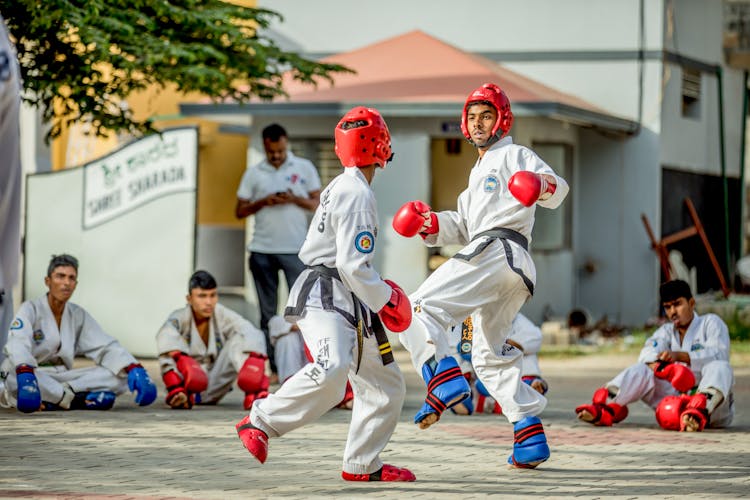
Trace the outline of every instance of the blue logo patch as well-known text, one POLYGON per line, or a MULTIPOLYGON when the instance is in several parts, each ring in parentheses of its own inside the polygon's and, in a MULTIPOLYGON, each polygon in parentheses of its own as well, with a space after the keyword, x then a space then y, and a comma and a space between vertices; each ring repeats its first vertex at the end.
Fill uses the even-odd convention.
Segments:
POLYGON ((702 344, 698 343, 691 345, 691 352, 697 351, 703 349, 703 348, 702 344))
POLYGON ((24 325, 23 321, 19 318, 15 318, 13 322, 12 322, 10 326, 10 330, 17 330, 22 329, 24 325))
POLYGON ((362 253, 367 254, 371 253, 374 249, 374 237, 372 233, 368 231, 363 231, 358 234, 355 238, 355 247, 358 251, 362 253))
POLYGON ((658 344, 657 340, 653 340, 652 345, 652 347, 656 348, 658 345, 658 344))
POLYGON ((483 188, 485 192, 493 192, 497 190, 499 183, 498 179, 494 175, 490 175, 485 178, 483 188))
POLYGON ((35 344, 40 344, 44 341, 45 337, 44 332, 40 329, 34 331, 32 337, 35 344))

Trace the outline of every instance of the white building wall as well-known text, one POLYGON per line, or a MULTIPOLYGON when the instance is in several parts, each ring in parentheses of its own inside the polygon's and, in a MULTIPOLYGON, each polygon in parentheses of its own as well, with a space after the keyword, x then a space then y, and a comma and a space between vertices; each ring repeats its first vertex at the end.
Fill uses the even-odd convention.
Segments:
POLYGON ((579 168, 576 174, 577 188, 574 194, 574 233, 575 264, 578 281, 577 305, 588 310, 595 320, 606 315, 610 321, 628 324, 640 324, 657 310, 655 290, 658 283, 658 263, 651 249, 640 217, 643 212, 652 223, 659 219, 660 173, 658 161, 658 136, 644 128, 636 138, 617 141, 588 130, 582 130, 580 142, 587 146, 581 148, 579 168))
MULTIPOLYGON (((466 51, 490 55, 509 68, 558 89, 578 96, 614 114, 632 119, 637 118, 638 102, 639 63, 635 58, 639 48, 653 53, 662 49, 663 5, 662 0, 568 0, 564 1, 540 0, 482 2, 480 8, 470 8, 464 3, 445 0, 381 1, 363 17, 360 5, 349 0, 328 0, 324 10, 319 3, 302 0, 260 0, 258 5, 282 13, 284 21, 271 26, 283 46, 310 54, 332 54, 352 50, 417 29, 466 51), (641 38, 639 9, 643 2, 644 30, 641 38), (487 19, 497 19, 496 25, 488 25, 487 19)), ((646 86, 655 86, 661 76, 650 71, 646 75, 646 86)))

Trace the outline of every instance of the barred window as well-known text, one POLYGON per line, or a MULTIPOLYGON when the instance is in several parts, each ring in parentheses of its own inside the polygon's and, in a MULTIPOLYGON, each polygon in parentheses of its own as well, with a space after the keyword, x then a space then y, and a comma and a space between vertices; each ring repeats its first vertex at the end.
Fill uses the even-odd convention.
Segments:
POLYGON ((324 188, 333 178, 342 173, 343 169, 334 149, 335 144, 333 140, 329 139, 302 139, 296 138, 291 141, 291 149, 294 155, 308 159, 314 163, 318 171, 321 181, 322 188, 324 188))

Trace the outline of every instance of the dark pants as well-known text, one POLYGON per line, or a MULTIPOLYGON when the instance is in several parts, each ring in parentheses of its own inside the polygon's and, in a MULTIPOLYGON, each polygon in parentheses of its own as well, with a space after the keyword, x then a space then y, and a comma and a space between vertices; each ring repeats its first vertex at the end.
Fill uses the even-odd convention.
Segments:
POLYGON ((264 332, 269 359, 272 371, 276 373, 276 368, 273 348, 270 342, 268 330, 268 321, 277 313, 278 303, 278 271, 283 270, 289 290, 305 267, 296 254, 270 254, 251 252, 249 258, 249 269, 252 274, 258 298, 261 315, 260 328, 264 332))

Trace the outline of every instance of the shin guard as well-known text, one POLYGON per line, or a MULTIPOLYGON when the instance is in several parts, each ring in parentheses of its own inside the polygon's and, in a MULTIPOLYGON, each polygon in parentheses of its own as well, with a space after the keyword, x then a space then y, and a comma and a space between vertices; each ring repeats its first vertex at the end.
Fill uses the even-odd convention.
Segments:
POLYGON ((429 416, 432 415, 434 419, 433 423, 437 421, 445 410, 461 402, 471 396, 471 389, 456 361, 453 357, 445 357, 433 368, 432 363, 429 361, 423 365, 422 372, 424 378, 427 383, 427 396, 425 402, 414 418, 415 424, 419 424, 429 416))
POLYGON ((533 468, 545 461, 549 458, 550 452, 542 424, 540 419, 535 416, 531 416, 514 423, 514 439, 513 452, 508 459, 508 464, 518 468, 533 468))

